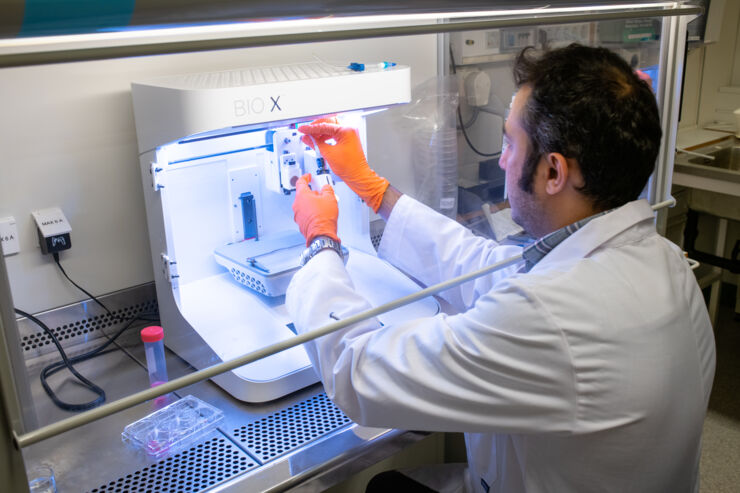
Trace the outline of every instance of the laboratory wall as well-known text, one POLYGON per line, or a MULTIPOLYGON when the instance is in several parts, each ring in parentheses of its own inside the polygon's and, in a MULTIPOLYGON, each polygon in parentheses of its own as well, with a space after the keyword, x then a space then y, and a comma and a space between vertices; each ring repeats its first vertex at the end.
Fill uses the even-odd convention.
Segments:
POLYGON ((682 101, 679 125, 679 129, 696 127, 698 121, 698 117, 703 63, 705 51, 703 46, 691 49, 687 52, 684 76, 682 101))
MULTIPOLYGON (((514 57, 513 55, 485 64, 461 65, 457 67, 464 121, 467 128, 466 133, 469 140, 478 152, 488 154, 500 152, 503 140, 503 125, 512 97, 516 90, 512 73, 514 57), (479 112, 473 119, 472 123, 468 124, 471 107, 465 91, 464 80, 479 71, 484 72, 491 82, 491 86, 487 105, 488 111, 479 112)), ((481 172, 481 168, 488 158, 477 153, 466 141, 461 131, 458 137, 458 146, 459 172, 463 185, 475 182, 481 172)), ((491 163, 486 171, 487 175, 495 176, 503 180, 503 171, 498 169, 497 161, 491 163)))
POLYGON ((740 27, 740 2, 732 1, 717 2, 717 8, 722 10, 711 13, 721 18, 718 37, 714 32, 713 40, 707 43, 689 43, 686 60, 679 128, 703 127, 714 123, 732 121, 732 111, 740 105, 740 37, 737 32, 740 27))
POLYGON ((740 41, 738 30, 740 26, 740 1, 726 1, 724 5, 720 38, 718 42, 713 44, 708 44, 705 48, 701 85, 698 122, 701 127, 714 122, 733 122, 733 110, 740 107, 740 74, 740 62, 737 54, 740 41))
MULTIPOLYGON (((5 257, 15 306, 29 312, 37 312, 61 306, 87 298, 63 278, 50 255, 41 254, 31 214, 33 210, 57 206, 62 209, 72 227, 71 249, 61 252, 61 264, 71 277, 93 294, 104 294, 153 281, 153 276, 138 159, 130 89, 130 82, 161 75, 204 72, 308 61, 314 61, 316 56, 330 63, 346 64, 352 61, 390 61, 411 66, 412 87, 437 74, 437 39, 436 35, 347 41, 142 57, 4 69, 0 70, 0 131, 3 153, 0 171, 0 217, 14 216, 18 229, 20 252, 5 257)), ((369 159, 391 181, 403 184, 413 179, 407 169, 395 161, 397 154, 383 145, 390 131, 385 125, 371 123, 368 127, 369 159)))
MULTIPOLYGON (((732 111, 740 107, 740 1, 725 1, 723 7, 721 28, 718 42, 691 46, 687 54, 679 130, 687 131, 696 128, 703 128, 734 122, 732 111)), ((704 215, 699 222, 699 234, 696 245, 698 249, 707 252, 714 252, 718 218, 704 215)), ((724 256, 729 259, 736 241, 740 241, 740 223, 729 221, 724 256)), ((723 281, 737 285, 737 276, 726 270, 723 274, 723 281)))

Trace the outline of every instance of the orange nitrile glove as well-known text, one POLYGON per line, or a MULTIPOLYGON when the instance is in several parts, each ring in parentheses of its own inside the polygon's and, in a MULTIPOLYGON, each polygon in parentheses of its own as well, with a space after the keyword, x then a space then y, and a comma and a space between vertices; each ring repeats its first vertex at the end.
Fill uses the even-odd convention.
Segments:
POLYGON ((340 243, 337 233, 338 208, 333 189, 330 185, 324 185, 320 192, 310 189, 311 174, 305 174, 296 181, 296 196, 292 207, 294 212, 294 221, 298 224, 300 232, 306 239, 306 247, 310 244, 312 240, 318 236, 327 236, 340 243))
POLYGON ((298 131, 305 134, 302 138, 303 142, 312 148, 318 145, 318 151, 327 162, 334 173, 338 176, 376 213, 379 209, 385 192, 389 185, 388 180, 377 175, 368 164, 356 129, 338 125, 335 118, 321 118, 309 124, 298 127, 298 131), (331 145, 325 142, 331 139, 335 141, 336 145, 331 145))

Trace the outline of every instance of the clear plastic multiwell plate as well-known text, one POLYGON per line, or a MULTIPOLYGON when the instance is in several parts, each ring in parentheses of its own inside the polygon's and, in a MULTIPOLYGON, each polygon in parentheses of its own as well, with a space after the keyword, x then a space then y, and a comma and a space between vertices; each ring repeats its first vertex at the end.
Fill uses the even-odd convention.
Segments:
POLYGON ((184 448, 195 439, 215 428, 224 417, 223 412, 193 396, 189 395, 141 419, 126 426, 122 434, 123 441, 137 448, 143 449, 147 455, 157 458, 170 452, 184 448))

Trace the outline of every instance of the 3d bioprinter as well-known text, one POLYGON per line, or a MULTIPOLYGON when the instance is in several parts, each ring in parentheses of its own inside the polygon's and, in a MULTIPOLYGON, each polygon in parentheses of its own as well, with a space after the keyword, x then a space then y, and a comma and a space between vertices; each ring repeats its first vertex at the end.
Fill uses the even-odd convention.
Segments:
MULTIPOLYGON (((358 128, 366 147, 365 116, 389 106, 406 103, 410 98, 409 67, 397 66, 384 68, 376 66, 360 71, 319 62, 167 77, 132 84, 138 144, 156 289, 167 346, 198 370, 294 336, 293 326, 284 307, 284 294, 306 244, 294 222, 292 207, 297 177, 311 172, 316 187, 328 182, 334 185, 340 210, 339 230, 347 266, 354 282, 376 306, 419 289, 410 279, 377 257, 370 237, 369 210, 345 184, 332 174, 320 155, 301 143, 296 126, 324 115, 335 115, 343 122, 358 128)), ((252 403, 272 400, 319 381, 301 345, 212 378, 219 385, 238 399, 252 403)), ((434 314, 440 309, 435 300, 428 298, 380 316, 384 324, 434 314)))

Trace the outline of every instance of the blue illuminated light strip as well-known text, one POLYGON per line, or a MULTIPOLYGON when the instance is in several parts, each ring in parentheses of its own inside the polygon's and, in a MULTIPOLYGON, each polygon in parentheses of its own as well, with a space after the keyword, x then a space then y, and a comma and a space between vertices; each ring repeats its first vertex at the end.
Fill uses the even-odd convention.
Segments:
POLYGON ((190 138, 185 138, 177 141, 178 144, 185 144, 207 140, 216 139, 220 138, 257 132, 265 130, 265 127, 261 127, 252 129, 237 131, 226 133, 213 133, 209 135, 203 135, 190 138))
POLYGON ((167 164, 172 165, 179 164, 187 162, 227 155, 242 152, 254 150, 261 149, 268 147, 266 143, 265 145, 239 149, 218 153, 193 157, 185 159, 170 162, 167 164))

